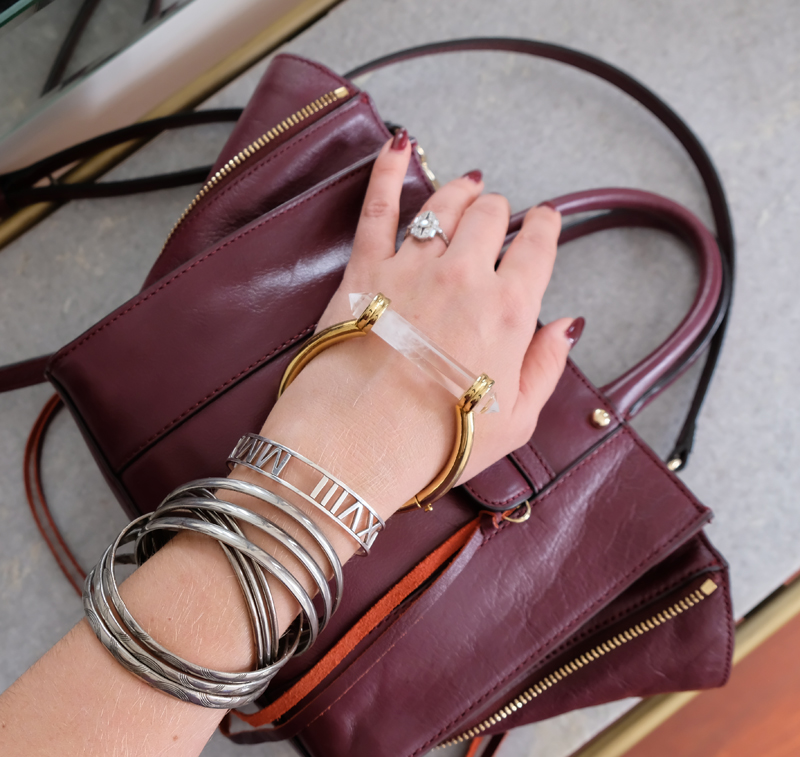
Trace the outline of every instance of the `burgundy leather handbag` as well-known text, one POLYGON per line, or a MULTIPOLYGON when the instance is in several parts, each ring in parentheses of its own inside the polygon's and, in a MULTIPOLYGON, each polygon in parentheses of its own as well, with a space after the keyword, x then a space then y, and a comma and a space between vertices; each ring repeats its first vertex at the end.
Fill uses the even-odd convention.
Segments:
MULTIPOLYGON (((701 277, 696 297, 685 318, 661 347, 617 380, 598 390, 570 361, 529 442, 438 502, 432 512, 414 511, 392 517, 365 566, 359 559, 347 563, 344 602, 316 646, 284 667, 254 714, 227 715, 222 730, 239 744, 291 738, 302 753, 313 756, 390 757, 421 755, 436 746, 499 732, 574 709, 626 697, 719 686, 728 679, 734 636, 727 565, 702 532, 712 515, 629 426, 629 419, 711 345, 711 371, 718 351, 730 294, 733 242, 723 191, 707 153, 681 119, 644 87, 610 65, 568 49, 525 40, 481 39, 418 48, 369 64, 373 68, 416 55, 462 49, 499 49, 535 54, 577 66, 619 85, 663 120, 690 152, 710 193, 719 240, 688 210, 658 194, 614 188, 581 192, 550 200, 564 215, 590 214, 577 224, 565 224, 561 242, 615 226, 644 226, 678 235, 696 252, 701 277)), ((258 430, 276 396, 280 375, 317 322, 339 281, 348 256, 374 157, 390 134, 367 93, 315 62, 281 54, 273 60, 197 197, 175 226, 140 293, 46 361, 46 374, 63 402, 68 406, 112 489, 130 516, 154 509, 171 488, 196 477, 225 474, 225 459, 242 433, 258 430)), ((425 167, 415 154, 406 178, 401 203, 401 231, 434 190, 425 167)), ((669 467, 678 468, 688 456, 694 421, 711 377, 706 371, 669 467)), ((6 368, 6 385, 32 383, 44 359, 6 368)), ((46 413, 35 429, 32 450, 48 422, 46 413)), ((518 231, 523 213, 513 216, 508 234, 518 231)), ((35 475, 29 486, 34 498, 41 494, 35 475)))

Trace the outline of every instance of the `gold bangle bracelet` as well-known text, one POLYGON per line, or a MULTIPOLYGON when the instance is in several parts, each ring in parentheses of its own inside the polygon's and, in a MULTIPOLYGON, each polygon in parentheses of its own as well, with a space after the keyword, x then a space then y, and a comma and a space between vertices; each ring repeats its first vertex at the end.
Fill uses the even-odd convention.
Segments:
MULTIPOLYGON (((483 373, 462 396, 456 406, 456 434, 455 443, 447 462, 434 480, 403 505, 400 510, 420 508, 430 512, 433 503, 453 487, 464 470, 472 449, 474 433, 473 409, 495 382, 483 373)), ((359 318, 337 324, 327 328, 312 337, 289 364, 282 378, 278 393, 279 397, 294 380, 303 368, 316 356, 333 345, 354 338, 365 336, 389 305, 389 299, 379 293, 359 318)))

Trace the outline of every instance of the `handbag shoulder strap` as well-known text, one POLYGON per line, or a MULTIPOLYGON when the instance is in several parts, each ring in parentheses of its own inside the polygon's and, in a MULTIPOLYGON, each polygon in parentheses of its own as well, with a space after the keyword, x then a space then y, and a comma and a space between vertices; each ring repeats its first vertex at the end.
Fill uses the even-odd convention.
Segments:
POLYGON ((61 183, 52 175, 78 161, 91 157, 109 148, 134 140, 148 140, 167 130, 211 123, 237 121, 242 112, 239 107, 184 112, 136 123, 98 136, 67 148, 23 168, 0 175, 0 218, 31 204, 41 202, 64 202, 76 199, 111 197, 169 188, 203 182, 211 169, 210 165, 176 172, 122 181, 61 183), (50 179, 50 185, 36 186, 40 181, 50 179))
POLYGON ((643 84, 620 69, 596 57, 559 45, 521 38, 477 37, 440 42, 405 49, 366 63, 347 73, 346 78, 354 78, 399 62, 429 55, 467 51, 500 51, 525 54, 566 64, 601 78, 625 92, 646 108, 668 128, 686 150, 699 173, 710 201, 718 244, 722 257, 724 273, 723 286, 715 312, 694 347, 674 369, 666 375, 639 400, 639 407, 672 381, 707 349, 707 358, 686 418, 668 460, 671 470, 680 470, 686 465, 693 443, 697 419, 718 361, 727 325, 732 293, 735 262, 735 241, 729 206, 719 175, 710 156, 699 139, 685 122, 674 110, 643 84))

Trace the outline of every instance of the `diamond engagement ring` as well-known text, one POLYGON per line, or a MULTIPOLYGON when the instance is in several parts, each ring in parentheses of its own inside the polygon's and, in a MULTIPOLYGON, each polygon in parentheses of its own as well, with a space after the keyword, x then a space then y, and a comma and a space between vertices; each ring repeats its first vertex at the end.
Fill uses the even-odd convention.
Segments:
POLYGON ((436 235, 440 235, 446 246, 449 246, 450 240, 442 229, 438 219, 432 211, 427 211, 415 217, 406 229, 405 233, 405 237, 411 235, 421 241, 432 240, 436 235))

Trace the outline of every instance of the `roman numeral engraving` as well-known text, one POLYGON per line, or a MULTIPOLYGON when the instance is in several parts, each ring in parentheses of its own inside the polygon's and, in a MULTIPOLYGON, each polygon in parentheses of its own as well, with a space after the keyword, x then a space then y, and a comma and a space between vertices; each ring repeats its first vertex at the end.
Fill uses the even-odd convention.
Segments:
POLYGON ((349 526, 353 531, 357 531, 362 513, 364 513, 365 509, 362 503, 355 501, 348 508, 336 516, 341 522, 349 526), (347 516, 351 514, 354 514, 349 524, 345 520, 347 516))
POLYGON ((248 433, 240 439, 228 459, 229 465, 239 463, 248 465, 259 470, 265 475, 279 482, 309 502, 323 509, 354 537, 366 552, 370 549, 384 524, 377 514, 351 491, 317 466, 301 456, 274 442, 248 433), (301 490, 281 475, 289 462, 294 457, 322 475, 311 493, 301 490))
POLYGON ((382 527, 382 525, 373 513, 369 512, 367 514, 367 523, 365 528, 361 531, 356 531, 356 536, 366 544, 366 548, 369 549, 372 545, 377 537, 382 527))
MULTIPOLYGON (((353 512, 353 506, 363 507, 354 496, 344 489, 331 507, 327 507, 329 502, 340 488, 339 484, 330 481, 328 477, 323 475, 315 487, 311 494, 311 498, 334 515, 345 525, 355 530, 355 526, 349 526, 345 521, 345 516, 353 512), (354 505, 341 513, 337 511, 347 502, 348 498, 353 499, 354 505), (330 482, 330 485, 322 498, 318 499, 319 496, 330 482)), ((358 517, 357 514, 354 519, 354 523, 358 517)))
POLYGON ((332 514, 345 526, 354 532, 358 538, 366 544, 367 550, 371 546, 382 526, 375 516, 359 501, 344 489, 331 507, 327 507, 329 502, 340 488, 338 484, 330 481, 328 477, 323 475, 311 493, 311 497, 332 514), (339 513, 339 509, 347 503, 350 498, 349 506, 339 513), (326 492, 325 487, 330 484, 326 492), (324 491, 323 497, 319 498, 324 491), (348 519, 351 514, 352 518, 348 519))
MULTIPOLYGON (((319 504, 327 509, 327 504, 340 487, 337 483, 332 483, 330 487, 321 500, 317 500, 318 495, 321 493, 325 486, 331 480, 324 474, 312 492, 311 497, 319 502, 319 504)), ((342 493, 332 508, 330 508, 331 512, 335 513, 349 494, 346 490, 342 490, 342 493)))
POLYGON ((271 471, 269 471, 279 478, 281 473, 292 457, 291 453, 265 441, 251 437, 243 437, 237 444, 231 456, 233 458, 237 458, 260 469, 265 470, 269 461, 273 459, 271 471))

